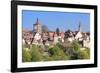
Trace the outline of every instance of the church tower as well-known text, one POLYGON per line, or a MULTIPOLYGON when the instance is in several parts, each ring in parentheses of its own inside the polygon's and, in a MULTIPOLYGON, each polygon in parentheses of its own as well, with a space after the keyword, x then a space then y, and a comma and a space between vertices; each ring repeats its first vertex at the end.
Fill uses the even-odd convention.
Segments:
POLYGON ((38 33, 40 33, 41 35, 42 31, 42 27, 41 22, 40 24, 38 17, 35 24, 33 24, 33 32, 38 33))
POLYGON ((79 26, 78 31, 81 32, 82 32, 82 29, 81 22, 79 22, 79 26))

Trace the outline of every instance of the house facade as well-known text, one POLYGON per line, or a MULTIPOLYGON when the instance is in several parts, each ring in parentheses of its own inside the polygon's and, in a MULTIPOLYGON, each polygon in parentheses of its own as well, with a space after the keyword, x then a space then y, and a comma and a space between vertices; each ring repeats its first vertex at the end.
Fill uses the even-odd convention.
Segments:
POLYGON ((42 27, 43 25, 39 22, 38 18, 36 22, 33 26, 33 31, 31 31, 23 30, 23 44, 27 44, 25 43, 30 44, 35 44, 39 45, 37 44, 44 45, 50 45, 52 43, 57 44, 55 43, 62 42, 62 43, 66 41, 65 40, 66 38, 69 42, 73 42, 75 40, 79 41, 81 46, 84 47, 90 48, 90 33, 88 32, 82 32, 82 28, 81 23, 79 23, 78 30, 79 31, 74 31, 68 30, 64 32, 60 32, 58 33, 55 31, 42 32, 42 27))

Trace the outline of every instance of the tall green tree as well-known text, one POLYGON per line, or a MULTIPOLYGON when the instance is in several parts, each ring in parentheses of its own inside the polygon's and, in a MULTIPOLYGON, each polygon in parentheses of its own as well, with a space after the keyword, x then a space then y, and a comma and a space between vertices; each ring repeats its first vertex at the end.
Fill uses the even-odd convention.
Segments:
POLYGON ((88 48, 84 48, 86 49, 79 52, 79 58, 82 59, 89 59, 90 57, 90 50, 88 48))
POLYGON ((42 60, 42 55, 39 50, 39 47, 37 45, 33 45, 31 51, 32 58, 31 61, 42 61, 43 59, 42 60))
POLYGON ((22 50, 22 61, 25 62, 30 62, 32 57, 30 51, 25 49, 24 47, 22 50))
POLYGON ((80 47, 79 43, 77 41, 73 41, 71 45, 70 52, 69 50, 70 54, 70 59, 72 60, 81 59, 79 57, 80 47))
POLYGON ((80 43, 79 45, 78 41, 73 41, 72 43, 72 47, 77 53, 80 49, 80 43))
POLYGON ((55 46, 49 49, 49 52, 51 55, 52 60, 67 60, 68 58, 68 57, 61 48, 59 48, 56 44, 55 46))

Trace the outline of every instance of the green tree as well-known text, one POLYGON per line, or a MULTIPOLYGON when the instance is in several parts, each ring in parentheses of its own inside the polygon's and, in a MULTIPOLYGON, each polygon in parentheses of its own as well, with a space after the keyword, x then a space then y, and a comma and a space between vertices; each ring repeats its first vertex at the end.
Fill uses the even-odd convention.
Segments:
POLYGON ((72 43, 72 47, 77 53, 80 49, 80 45, 77 41, 73 41, 72 43))
POLYGON ((39 50, 39 47, 37 45, 33 45, 31 51, 32 59, 30 60, 35 61, 42 61, 43 59, 42 55, 39 50))
POLYGON ((67 53, 70 57, 71 61, 72 60, 80 59, 79 58, 80 46, 78 42, 77 41, 73 41, 70 48, 69 47, 69 51, 67 53))
POLYGON ((52 61, 53 59, 48 55, 43 55, 43 60, 46 61, 52 61))
POLYGON ((86 49, 79 52, 79 58, 82 59, 89 59, 90 57, 90 50, 88 48, 84 48, 86 49))
POLYGON ((54 47, 49 49, 49 51, 51 55, 52 60, 67 60, 68 58, 67 54, 66 56, 63 50, 56 45, 54 47))
POLYGON ((30 62, 32 57, 29 50, 26 50, 24 47, 22 50, 22 61, 25 62, 30 62))

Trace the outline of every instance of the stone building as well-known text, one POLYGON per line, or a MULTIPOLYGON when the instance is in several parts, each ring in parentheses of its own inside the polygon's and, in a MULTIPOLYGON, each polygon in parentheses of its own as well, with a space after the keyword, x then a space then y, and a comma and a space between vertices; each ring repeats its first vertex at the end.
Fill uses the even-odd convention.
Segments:
POLYGON ((78 30, 79 31, 74 31, 68 30, 65 32, 59 32, 58 35, 56 31, 52 31, 42 32, 43 26, 39 21, 38 18, 36 22, 33 26, 33 31, 31 31, 23 30, 23 43, 26 44, 24 43, 28 44, 26 43, 31 44, 29 43, 34 44, 40 45, 38 44, 43 45, 49 45, 53 43, 55 44, 59 42, 62 42, 63 43, 67 41, 72 42, 75 40, 77 40, 83 48, 84 47, 90 48, 90 33, 88 32, 83 32, 82 29, 81 23, 79 23, 78 30))
POLYGON ((23 29, 22 32, 22 38, 23 44, 30 44, 33 38, 33 34, 32 31, 27 30, 23 29))
POLYGON ((82 27, 80 22, 79 25, 78 31, 76 31, 75 39, 77 40, 81 40, 82 36, 82 27))
POLYGON ((39 21, 37 17, 37 20, 35 24, 33 24, 33 31, 34 33, 38 33, 41 34, 42 32, 42 25, 39 21))

